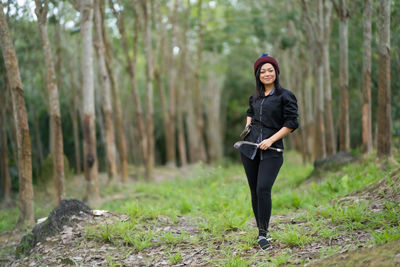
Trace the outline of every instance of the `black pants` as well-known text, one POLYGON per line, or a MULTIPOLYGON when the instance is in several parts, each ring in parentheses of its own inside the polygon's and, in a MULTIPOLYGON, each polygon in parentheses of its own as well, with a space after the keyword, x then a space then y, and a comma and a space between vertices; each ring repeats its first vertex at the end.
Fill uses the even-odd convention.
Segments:
POLYGON ((268 229, 271 213, 272 206, 271 201, 271 190, 276 178, 283 163, 283 156, 267 158, 260 160, 260 154, 258 150, 255 158, 252 160, 241 153, 241 158, 247 177, 251 193, 252 206, 259 231, 259 235, 265 235, 268 229))

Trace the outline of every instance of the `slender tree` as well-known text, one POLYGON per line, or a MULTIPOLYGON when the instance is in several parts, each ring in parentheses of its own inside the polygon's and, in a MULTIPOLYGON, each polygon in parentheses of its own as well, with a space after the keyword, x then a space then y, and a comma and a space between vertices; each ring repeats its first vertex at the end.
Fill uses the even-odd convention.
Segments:
POLYGON ((104 121, 106 140, 106 154, 107 160, 108 174, 109 180, 113 180, 117 174, 116 157, 116 151, 114 129, 113 121, 112 116, 113 109, 111 101, 112 101, 111 90, 111 83, 108 70, 107 71, 105 49, 103 38, 102 25, 101 7, 100 6, 102 1, 95 1, 95 5, 94 10, 96 37, 95 42, 95 46, 97 54, 99 67, 101 84, 102 90, 101 89, 103 104, 104 121))
POLYGON ((391 85, 390 66, 390 6, 391 0, 379 0, 379 67, 378 90, 378 141, 377 148, 378 156, 391 156, 392 138, 391 104, 391 90, 390 83, 391 85))
POLYGON ((31 143, 24 96, 24 92, 18 66, 18 62, 13 43, 10 35, 7 21, 3 9, 2 3, 0 1, 0 38, 3 57, 7 72, 7 76, 11 92, 11 97, 13 108, 13 112, 15 124, 17 140, 18 160, 19 188, 19 199, 18 203, 20 214, 18 222, 19 226, 24 223, 30 224, 34 223, 33 197, 32 174, 31 147, 31 143))
MULTIPOLYGON (((144 119, 144 115, 142 109, 142 105, 138 88, 136 76, 136 71, 138 48, 138 40, 139 20, 137 16, 136 17, 133 32, 133 56, 131 57, 124 21, 124 12, 117 12, 115 8, 112 0, 109 0, 110 6, 117 21, 117 25, 121 36, 124 53, 128 64, 127 68, 129 73, 132 88, 134 104, 135 114, 137 123, 137 127, 139 134, 139 140, 141 154, 143 162, 147 162, 148 154, 148 138, 145 127, 144 119)), ((136 5, 133 10, 136 15, 136 5)))
POLYGON ((372 150, 372 129, 371 106, 371 38, 372 32, 371 28, 372 6, 372 0, 364 0, 363 11, 363 34, 364 38, 363 45, 363 95, 362 118, 362 131, 363 149, 364 153, 370 153, 372 150))
POLYGON ((347 0, 331 0, 334 6, 339 20, 339 40, 340 38, 339 47, 339 80, 340 88, 339 93, 340 97, 339 120, 340 129, 339 130, 339 147, 340 151, 349 152, 350 148, 350 137, 349 114, 349 90, 348 86, 349 82, 348 65, 348 23, 351 13, 349 9, 347 0))
MULTIPOLYGON (((3 88, 0 88, 0 170, 0 174, 2 181, 1 183, 3 199, 3 203, 7 206, 11 204, 12 200, 11 183, 11 179, 9 171, 8 145, 7 139, 6 122, 7 102, 6 102, 8 91, 8 84, 7 77, 5 71, 3 73, 4 79, 4 84, 3 88)), ((2 66, 0 69, 3 71, 2 66)))
POLYGON ((316 11, 316 18, 312 18, 310 11, 310 4, 307 0, 302 0, 301 3, 303 17, 304 17, 307 30, 308 40, 311 46, 312 50, 313 65, 315 70, 316 82, 314 96, 315 119, 316 121, 315 128, 314 156, 313 158, 317 157, 322 158, 326 156, 326 145, 324 117, 324 71, 322 62, 322 58, 323 51, 322 47, 324 32, 324 25, 323 20, 324 16, 323 11, 323 4, 322 0, 317 0, 317 3, 315 7, 316 11))
POLYGON ((148 157, 145 163, 146 171, 146 176, 148 179, 152 179, 152 174, 155 162, 155 158, 154 123, 153 85, 154 70, 153 67, 152 31, 151 26, 152 11, 151 2, 146 1, 142 1, 142 6, 144 13, 144 45, 146 57, 146 111, 146 121, 147 139, 148 143, 147 148, 147 155, 148 157))
POLYGON ((65 198, 65 194, 64 181, 65 177, 64 172, 64 159, 63 140, 60 109, 59 98, 59 92, 55 72, 54 62, 51 48, 48 36, 47 27, 48 0, 40 1, 42 0, 35 0, 36 6, 35 12, 38 19, 39 31, 43 50, 46 69, 46 75, 47 79, 46 82, 50 105, 50 118, 53 122, 49 125, 54 129, 50 131, 53 136, 51 139, 53 143, 52 148, 53 168, 53 172, 56 190, 56 203, 59 204, 61 200, 65 198))
POLYGON ((203 42, 203 32, 202 9, 202 0, 199 0, 197 5, 198 27, 198 33, 197 56, 197 64, 195 72, 195 88, 194 99, 196 120, 198 141, 196 154, 198 155, 198 159, 204 162, 207 161, 207 157, 203 135, 204 124, 202 103, 201 99, 200 82, 200 78, 202 62, 203 42))
POLYGON ((87 187, 85 199, 90 205, 95 205, 99 199, 98 174, 98 167, 96 143, 95 113, 93 63, 93 42, 92 38, 93 2, 92 0, 80 0, 80 10, 81 22, 80 22, 82 42, 81 47, 82 47, 81 68, 83 80, 82 89, 82 113, 83 136, 84 140, 84 165, 85 177, 87 181, 87 187))
POLYGON ((101 6, 102 31, 106 54, 106 64, 108 73, 110 78, 112 95, 112 104, 114 108, 115 120, 115 128, 117 136, 117 140, 118 150, 120 161, 120 171, 121 179, 124 183, 128 181, 128 164, 126 144, 126 139, 123 127, 123 123, 121 103, 119 96, 119 92, 117 88, 114 73, 112 58, 111 46, 108 41, 108 37, 105 25, 105 20, 104 18, 105 14, 104 5, 101 6))
POLYGON ((324 93, 325 116, 326 134, 326 149, 327 155, 331 155, 336 153, 336 132, 334 126, 332 110, 332 97, 331 82, 330 57, 329 48, 331 29, 331 17, 332 5, 329 0, 323 0, 323 36, 322 49, 323 59, 322 57, 323 64, 324 86, 325 84, 324 93))

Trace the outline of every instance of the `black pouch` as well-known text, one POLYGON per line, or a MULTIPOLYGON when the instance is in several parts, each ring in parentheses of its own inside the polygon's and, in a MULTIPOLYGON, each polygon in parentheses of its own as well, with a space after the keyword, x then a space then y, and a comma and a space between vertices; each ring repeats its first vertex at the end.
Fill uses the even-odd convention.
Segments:
POLYGON ((251 124, 247 125, 240 135, 241 138, 243 139, 250 133, 251 129, 251 124))

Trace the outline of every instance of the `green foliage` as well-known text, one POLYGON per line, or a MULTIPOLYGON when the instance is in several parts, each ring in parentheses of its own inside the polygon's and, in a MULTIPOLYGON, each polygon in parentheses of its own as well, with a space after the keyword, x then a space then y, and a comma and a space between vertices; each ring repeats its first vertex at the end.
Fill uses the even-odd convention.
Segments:
POLYGON ((180 253, 178 252, 174 253, 169 253, 169 258, 171 265, 174 265, 179 263, 182 262, 182 257, 180 253))
POLYGON ((295 225, 290 225, 290 224, 284 226, 283 230, 276 232, 272 233, 272 237, 277 240, 292 247, 302 247, 307 244, 312 242, 313 241, 317 239, 309 235, 305 229, 299 226, 295 225))

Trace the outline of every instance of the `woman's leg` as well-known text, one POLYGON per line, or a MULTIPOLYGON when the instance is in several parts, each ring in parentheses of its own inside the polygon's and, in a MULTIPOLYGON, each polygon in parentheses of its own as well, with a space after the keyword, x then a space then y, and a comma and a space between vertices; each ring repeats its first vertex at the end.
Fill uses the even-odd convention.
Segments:
POLYGON ((240 152, 242 162, 244 167, 248 182, 250 189, 251 195, 252 207, 255 217, 257 225, 257 227, 259 227, 258 216, 258 209, 257 188, 257 181, 259 166, 259 161, 260 163, 258 152, 256 156, 253 161, 241 153, 240 152))
POLYGON ((259 231, 259 235, 266 236, 268 229, 271 213, 272 206, 271 201, 271 190, 276 178, 283 163, 283 157, 275 157, 262 160, 259 165, 257 181, 257 187, 256 192, 258 200, 258 207, 259 231))

